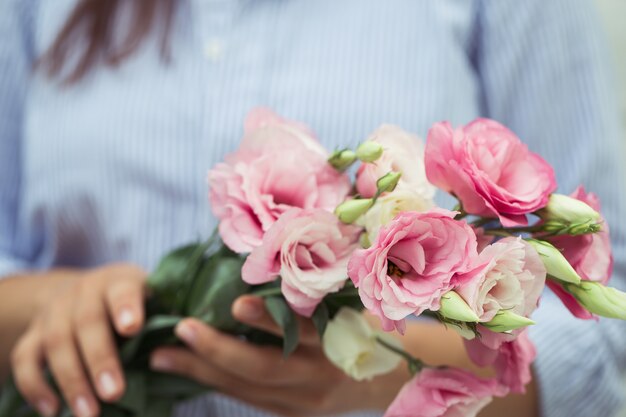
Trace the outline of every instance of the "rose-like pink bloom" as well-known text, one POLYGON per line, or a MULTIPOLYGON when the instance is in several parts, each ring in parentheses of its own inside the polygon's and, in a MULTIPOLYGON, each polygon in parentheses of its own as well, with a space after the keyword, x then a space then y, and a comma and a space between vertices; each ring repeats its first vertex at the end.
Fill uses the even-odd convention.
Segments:
POLYGON ((488 347, 478 338, 471 340, 465 340, 466 349, 471 360, 479 366, 484 367, 492 365, 496 373, 498 382, 506 387, 513 393, 525 393, 525 386, 532 380, 531 365, 536 356, 536 348, 528 336, 528 331, 526 330, 517 336, 514 340, 503 343, 498 349, 492 349, 488 347))
POLYGON ((281 214, 293 207, 306 208, 323 208, 331 211, 344 200, 350 189, 350 182, 348 177, 339 173, 327 163, 328 154, 312 135, 299 125, 281 118, 267 109, 258 109, 251 112, 246 121, 246 132, 239 149, 225 158, 225 162, 219 163, 209 172, 210 200, 214 215, 219 219, 219 232, 225 244, 235 252, 245 253, 260 245, 264 232, 268 230, 281 214))
POLYGON ((547 205, 549 196, 556 188, 555 176, 552 167, 538 155, 529 151, 527 147, 508 129, 495 121, 486 119, 478 119, 456 130, 447 122, 435 124, 428 133, 425 155, 426 173, 430 182, 443 189, 456 195, 461 201, 466 212, 485 217, 498 217, 505 227, 527 225, 527 215, 547 205))
MULTIPOLYGON (((613 260, 608 223, 601 218, 601 231, 597 233, 575 236, 563 235, 547 239, 556 247, 561 250, 565 257, 583 280, 595 281, 605 284, 609 281, 613 270, 613 260)), ((571 294, 567 292, 557 283, 548 282, 548 286, 552 289, 574 316, 583 319, 592 319, 596 317, 582 307, 571 294)), ((583 186, 579 186, 570 196, 587 204, 596 211, 600 212, 601 208, 599 200, 595 194, 586 192, 583 186)))
POLYGON ((434 209, 425 213, 409 212, 402 212, 380 230, 375 241, 370 248, 356 251, 349 262, 348 275, 359 290, 360 297, 365 307, 380 318, 384 329, 388 331, 395 328, 402 332, 404 328, 404 318, 412 313, 418 315, 428 309, 434 311, 440 309, 440 297, 453 286, 453 279, 456 274, 466 272, 477 256, 476 245, 476 238, 472 229, 463 221, 453 220, 455 213, 441 209, 434 209))
POLYGON ((509 237, 496 242, 484 248, 477 260, 475 268, 460 279, 461 283, 459 287, 455 289, 465 300, 482 322, 487 322, 493 319, 497 312, 501 310, 508 310, 521 316, 529 317, 536 308, 546 280, 546 269, 538 253, 527 243, 520 238, 509 237))
POLYGON ((341 223, 333 213, 320 209, 305 210, 294 208, 281 215, 264 236, 262 245, 255 248, 246 260, 242 269, 242 277, 245 282, 253 285, 266 283, 281 278, 281 291, 292 308, 301 315, 310 317, 318 304, 328 294, 337 291, 343 287, 347 278, 347 266, 350 256, 358 245, 359 228, 341 223))
POLYGON ((422 371, 406 384, 384 414, 384 417, 474 417, 492 400, 493 396, 504 396, 508 392, 494 379, 485 379, 479 378, 464 370, 452 368, 444 369, 431 369, 427 368, 422 371))
POLYGON ((373 197, 377 190, 377 180, 391 171, 400 172, 402 175, 396 189, 401 190, 408 190, 419 195, 424 200, 429 200, 433 198, 436 189, 427 181, 424 163, 424 147, 423 142, 420 138, 405 131, 397 126, 389 125, 381 125, 367 140, 376 142, 383 147, 383 153, 381 157, 372 163, 363 163, 357 172, 356 187, 360 195, 367 198, 373 197))

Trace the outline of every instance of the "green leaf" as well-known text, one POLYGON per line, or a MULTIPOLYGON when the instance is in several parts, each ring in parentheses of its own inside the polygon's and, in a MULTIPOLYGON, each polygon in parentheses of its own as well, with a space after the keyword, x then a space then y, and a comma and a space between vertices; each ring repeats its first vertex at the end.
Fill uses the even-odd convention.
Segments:
POLYGON ((145 415, 147 394, 146 383, 146 372, 137 370, 138 371, 126 371, 126 389, 123 396, 115 405, 125 410, 131 411, 134 414, 141 415, 145 415))
POLYGON ((241 279, 241 269, 245 259, 240 257, 223 256, 221 253, 217 253, 204 262, 196 277, 187 306, 186 314, 200 319, 211 326, 224 331, 231 331, 242 330, 243 326, 235 320, 231 313, 231 307, 236 298, 249 292, 250 286, 241 279))
POLYGON ((173 414, 174 402, 170 400, 166 399, 155 398, 150 401, 146 410, 145 414, 138 415, 137 417, 149 416, 150 417, 171 417, 173 414))
POLYGON ((177 375, 149 371, 146 375, 146 388, 149 398, 161 398, 175 400, 186 399, 212 391, 210 387, 205 386, 194 381, 177 375))
POLYGON ((299 335, 298 322, 295 314, 290 308, 286 302, 282 297, 274 296, 264 298, 266 308, 276 323, 279 325, 283 332, 283 355, 287 358, 296 348, 299 341, 299 335))
POLYGON ((174 328, 183 318, 176 316, 154 316, 147 319, 146 323, 139 334, 122 344, 120 351, 120 355, 123 363, 127 364, 136 359, 138 355, 145 359, 156 346, 176 343, 177 340, 174 334, 174 328))
POLYGON ((330 312, 325 302, 321 302, 317 307, 314 312, 311 318, 314 325, 315 326, 321 340, 325 332, 328 322, 330 318, 330 312))
POLYGON ((163 258, 153 273, 148 277, 147 286, 151 291, 153 296, 169 311, 176 312, 180 312, 182 300, 186 294, 185 289, 189 286, 206 251, 212 242, 210 241, 205 243, 197 243, 185 246, 174 250, 163 258))
POLYGON ((2 389, 0 399, 0 417, 13 417, 17 415, 19 409, 24 406, 25 402, 22 396, 17 389, 14 382, 13 378, 9 377, 2 389))

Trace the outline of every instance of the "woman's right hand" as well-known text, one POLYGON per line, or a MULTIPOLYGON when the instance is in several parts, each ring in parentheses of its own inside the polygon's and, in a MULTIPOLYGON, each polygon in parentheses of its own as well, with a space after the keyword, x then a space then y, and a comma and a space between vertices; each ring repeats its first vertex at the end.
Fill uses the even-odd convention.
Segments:
POLYGON ((16 344, 11 357, 11 365, 17 387, 28 402, 46 417, 56 415, 60 402, 44 377, 44 365, 49 368, 66 402, 77 417, 92 417, 100 414, 97 397, 104 401, 115 401, 123 395, 125 388, 125 381, 115 344, 114 331, 123 336, 132 336, 141 329, 144 319, 144 298, 146 273, 136 266, 125 264, 114 264, 91 270, 67 282, 45 305, 34 317, 29 327, 16 344))

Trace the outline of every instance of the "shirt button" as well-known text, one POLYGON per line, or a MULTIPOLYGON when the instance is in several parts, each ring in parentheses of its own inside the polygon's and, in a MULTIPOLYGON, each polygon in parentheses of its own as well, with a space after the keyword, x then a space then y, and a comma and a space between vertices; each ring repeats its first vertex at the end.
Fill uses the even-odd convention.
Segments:
POLYGON ((217 38, 211 38, 206 42, 205 49, 205 54, 208 59, 213 62, 217 62, 222 58, 224 51, 224 45, 223 41, 217 38))

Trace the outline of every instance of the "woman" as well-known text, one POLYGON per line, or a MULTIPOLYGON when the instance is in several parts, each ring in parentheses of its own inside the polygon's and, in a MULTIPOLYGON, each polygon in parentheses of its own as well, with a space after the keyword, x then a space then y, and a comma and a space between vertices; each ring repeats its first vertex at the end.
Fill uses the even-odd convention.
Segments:
MULTIPOLYGON (((205 171, 237 146, 244 114, 252 107, 266 104, 288 117, 309 123, 329 148, 346 141, 359 142, 380 122, 390 122, 423 135, 433 122, 447 118, 457 125, 483 114, 509 126, 556 167, 563 193, 582 183, 599 194, 613 234, 616 263, 614 285, 622 287, 626 274, 626 227, 617 221, 626 208, 619 190, 624 178, 618 159, 620 131, 595 16, 586 0, 469 1, 353 0, 286 1, 218 0, 155 1, 69 0, 4 0, 0 6, 0 225, 0 309, 0 363, 5 374, 11 366, 22 394, 44 415, 53 415, 59 403, 42 378, 41 367, 47 363, 77 417, 98 415, 97 398, 111 402, 122 395, 125 381, 113 348, 113 332, 132 336, 143 323, 144 276, 167 249, 209 233, 214 224, 207 211, 205 171)), ((189 348, 159 350, 152 355, 152 367, 197 379, 231 396, 210 396, 180 407, 179 416, 263 415, 259 409, 286 415, 324 415, 384 409, 407 376, 403 369, 365 384, 347 381, 325 359, 305 328, 306 346, 285 362, 275 350, 251 346, 188 319, 176 329, 189 348)), ((619 322, 582 323, 571 318, 555 297, 546 294, 531 336, 539 349, 534 381, 525 396, 512 396, 493 403, 484 416, 612 416, 624 395, 618 376, 626 361, 626 328, 619 322)), ((458 337, 438 326, 415 321, 404 340, 407 349, 431 362, 470 366, 458 337)), ((233 306, 236 317, 261 329, 276 330, 256 298, 244 297, 233 306)))

